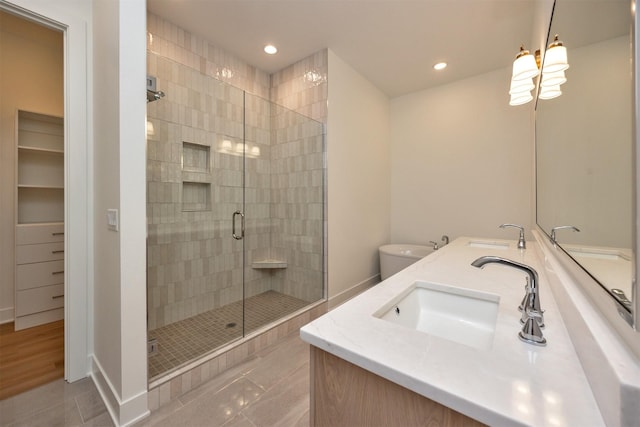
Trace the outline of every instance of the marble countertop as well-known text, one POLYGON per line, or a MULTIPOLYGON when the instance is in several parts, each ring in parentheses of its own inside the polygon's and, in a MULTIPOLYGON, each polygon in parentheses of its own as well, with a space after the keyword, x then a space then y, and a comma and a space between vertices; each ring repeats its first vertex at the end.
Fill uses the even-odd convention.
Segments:
POLYGON ((548 426, 605 425, 545 277, 539 247, 535 241, 529 241, 527 250, 517 250, 515 241, 462 237, 301 328, 301 337, 308 343, 468 416, 490 425, 513 426, 548 426), (417 280, 482 291, 499 295, 500 299, 493 343, 489 349, 475 348, 389 322, 373 316, 375 312, 408 288, 417 280), (529 265, 538 271, 541 307, 545 312, 544 336, 548 340, 545 347, 534 346, 518 340, 521 314, 517 308, 524 295, 525 272, 497 264, 486 265, 482 270, 471 266, 473 260, 484 255, 495 255, 529 265), (470 241, 507 244, 508 248, 489 248, 468 245, 470 241))

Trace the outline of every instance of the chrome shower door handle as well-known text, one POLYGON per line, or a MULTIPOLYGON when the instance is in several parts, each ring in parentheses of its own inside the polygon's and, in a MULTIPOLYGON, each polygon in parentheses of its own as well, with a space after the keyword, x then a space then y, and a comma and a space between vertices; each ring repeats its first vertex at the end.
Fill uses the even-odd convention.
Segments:
POLYGON ((232 216, 232 235, 234 239, 239 240, 243 239, 244 238, 245 230, 245 217, 243 212, 239 211, 235 211, 232 216), (240 235, 236 235, 236 218, 237 214, 241 216, 241 231, 240 235))

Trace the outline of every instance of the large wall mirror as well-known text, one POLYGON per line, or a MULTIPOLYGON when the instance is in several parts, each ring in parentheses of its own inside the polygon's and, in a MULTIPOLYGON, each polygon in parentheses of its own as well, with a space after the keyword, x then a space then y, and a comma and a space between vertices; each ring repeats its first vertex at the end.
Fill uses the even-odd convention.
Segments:
POLYGON ((633 269, 633 151, 633 85, 632 12, 629 0, 556 0, 549 33, 550 41, 557 34, 567 49, 570 67, 566 72, 566 82, 561 87, 562 95, 553 99, 538 99, 536 107, 536 144, 537 222, 544 232, 594 279, 593 286, 602 286, 622 310, 627 310, 631 318, 633 307, 632 273, 633 269))

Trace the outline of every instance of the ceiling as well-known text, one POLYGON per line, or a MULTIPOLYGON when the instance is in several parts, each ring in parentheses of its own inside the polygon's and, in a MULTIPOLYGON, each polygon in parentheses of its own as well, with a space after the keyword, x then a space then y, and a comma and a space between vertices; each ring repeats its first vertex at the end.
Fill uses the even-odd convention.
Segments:
POLYGON ((148 0, 148 10, 236 55, 250 64, 269 73, 276 71, 327 47, 390 97, 394 97, 509 66, 512 62, 521 44, 531 42, 534 0, 148 0), (268 56, 261 49, 270 42, 280 49, 276 55, 268 56), (437 73, 431 66, 445 60, 450 66, 437 73))
MULTIPOLYGON (((543 46, 529 46, 533 37, 535 4, 542 0, 147 0, 148 10, 234 54, 248 63, 269 73, 280 70, 327 47, 390 97, 395 97, 510 66, 521 44, 534 50, 543 46), (265 44, 274 44, 280 50, 275 56, 263 53, 265 44), (442 60, 450 65, 439 73, 431 67, 442 60)), ((561 38, 568 47, 575 47, 628 33, 629 0, 563 0, 558 6, 567 10, 567 19, 561 24, 561 38), (579 23, 592 22, 589 26, 579 23)))

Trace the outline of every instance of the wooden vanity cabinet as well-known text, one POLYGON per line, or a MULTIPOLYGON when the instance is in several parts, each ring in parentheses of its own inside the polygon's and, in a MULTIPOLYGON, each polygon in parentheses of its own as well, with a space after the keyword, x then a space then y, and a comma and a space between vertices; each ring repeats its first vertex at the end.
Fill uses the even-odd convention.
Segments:
POLYGON ((311 426, 318 427, 330 426, 334 427, 343 426, 427 426, 456 427, 478 427, 484 424, 357 366, 311 345, 311 385, 310 410, 311 426))

